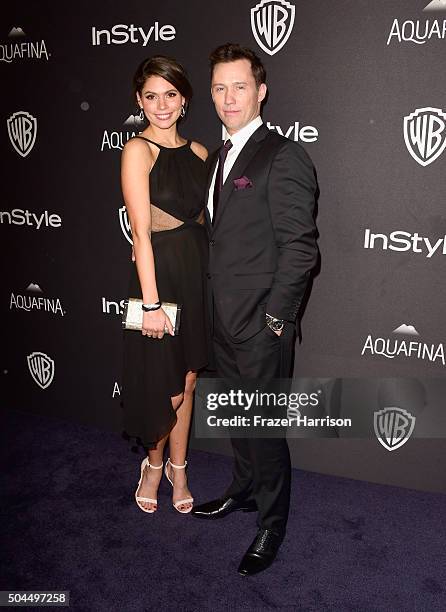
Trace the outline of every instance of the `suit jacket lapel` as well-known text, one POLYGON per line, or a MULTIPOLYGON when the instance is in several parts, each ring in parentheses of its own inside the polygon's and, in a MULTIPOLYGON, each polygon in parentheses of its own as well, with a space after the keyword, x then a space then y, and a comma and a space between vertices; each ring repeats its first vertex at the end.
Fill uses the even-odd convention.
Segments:
POLYGON ((213 228, 217 226, 225 209, 225 205, 234 188, 233 180, 242 176, 246 167, 254 156, 260 146, 262 141, 269 132, 268 128, 263 123, 249 139, 239 154, 233 166, 224 183, 219 199, 217 216, 214 221, 213 228))

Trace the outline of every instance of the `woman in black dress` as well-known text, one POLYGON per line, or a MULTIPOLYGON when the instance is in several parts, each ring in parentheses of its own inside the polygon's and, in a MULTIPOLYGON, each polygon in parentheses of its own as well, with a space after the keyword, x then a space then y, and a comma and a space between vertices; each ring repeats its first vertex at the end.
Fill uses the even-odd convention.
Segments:
POLYGON ((123 149, 121 171, 122 189, 133 236, 134 260, 131 273, 130 296, 142 298, 144 307, 142 332, 124 331, 123 403, 125 433, 136 438, 148 452, 141 465, 140 479, 135 494, 137 504, 145 512, 153 513, 157 508, 157 491, 162 474, 164 445, 168 439, 170 456, 165 465, 165 474, 173 488, 173 505, 181 513, 191 512, 193 501, 185 475, 187 444, 197 370, 204 367, 208 361, 207 346, 205 283, 204 277, 207 254, 207 238, 203 222, 206 149, 200 143, 183 139, 177 131, 177 124, 186 113, 192 90, 183 67, 173 59, 162 56, 156 56, 141 62, 134 77, 134 89, 141 116, 148 121, 148 126, 136 137, 128 141, 123 149), (174 336, 169 318, 160 305, 162 301, 182 304, 179 336, 174 336))

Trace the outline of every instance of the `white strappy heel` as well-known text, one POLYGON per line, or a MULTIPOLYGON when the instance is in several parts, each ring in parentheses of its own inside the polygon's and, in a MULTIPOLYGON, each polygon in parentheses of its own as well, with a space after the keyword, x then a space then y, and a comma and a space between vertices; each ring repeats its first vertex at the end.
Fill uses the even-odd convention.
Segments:
POLYGON ((146 502, 154 504, 157 504, 157 499, 153 499, 145 497, 137 496, 137 493, 140 487, 142 481, 144 469, 147 466, 153 469, 162 469, 163 463, 159 466, 155 466, 149 463, 147 456, 143 460, 141 464, 141 472, 139 481, 135 493, 135 499, 138 506, 141 510, 147 513, 154 513, 156 509, 147 509, 141 506, 139 502, 146 502))
MULTIPOLYGON (((183 499, 173 503, 174 508, 181 513, 188 513, 192 510, 192 506, 184 510, 180 510, 180 506, 184 504, 189 503, 193 504, 194 499, 191 497, 189 498, 183 499)), ((166 477, 173 487, 173 482, 169 475, 168 471, 168 467, 170 464, 173 468, 180 469, 185 469, 187 465, 187 461, 185 461, 184 465, 176 465, 171 462, 169 457, 166 462, 164 472, 166 477)))

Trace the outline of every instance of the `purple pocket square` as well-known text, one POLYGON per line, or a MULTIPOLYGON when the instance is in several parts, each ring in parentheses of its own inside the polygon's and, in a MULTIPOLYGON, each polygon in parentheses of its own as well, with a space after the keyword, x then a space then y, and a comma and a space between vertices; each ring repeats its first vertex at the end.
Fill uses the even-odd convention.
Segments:
POLYGON ((235 189, 236 191, 251 188, 253 187, 252 181, 247 177, 246 176, 242 176, 242 177, 235 179, 234 180, 235 189))

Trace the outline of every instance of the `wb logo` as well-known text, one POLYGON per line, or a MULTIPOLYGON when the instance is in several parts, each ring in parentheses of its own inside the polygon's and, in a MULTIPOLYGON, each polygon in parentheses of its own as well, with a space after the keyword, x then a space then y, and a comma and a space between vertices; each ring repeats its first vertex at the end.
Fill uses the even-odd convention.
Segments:
POLYGON ((263 0, 251 10, 251 28, 256 41, 261 48, 268 54, 272 56, 280 50, 284 46, 288 39, 293 28, 295 16, 295 6, 284 0, 263 0))
POLYGON ((121 229, 126 239, 129 243, 133 245, 131 230, 130 224, 125 206, 122 206, 119 210, 119 218, 121 229))
POLYGON ((397 407, 388 407, 374 413, 374 429, 379 442, 389 451, 393 451, 405 444, 413 432, 416 418, 407 411, 397 407))
POLYGON ((15 113, 8 118, 7 123, 8 134, 11 142, 14 148, 22 157, 26 157, 32 149, 35 143, 37 132, 37 120, 30 114, 24 111, 20 111, 15 113))
POLYGON ((416 110, 409 115, 404 117, 404 137, 406 145, 411 156, 422 166, 427 166, 433 162, 439 157, 446 147, 446 113, 437 108, 425 107, 416 110))
POLYGON ((51 383, 54 377, 55 367, 54 360, 44 353, 40 352, 34 352, 27 356, 28 368, 34 380, 42 389, 46 389, 51 383))

